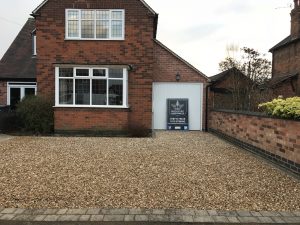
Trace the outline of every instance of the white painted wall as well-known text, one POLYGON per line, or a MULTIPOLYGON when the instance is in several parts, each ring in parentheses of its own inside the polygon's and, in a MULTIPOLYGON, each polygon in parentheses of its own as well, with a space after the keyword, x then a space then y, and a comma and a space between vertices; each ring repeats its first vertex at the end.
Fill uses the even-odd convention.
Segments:
POLYGON ((162 130, 167 130, 167 98, 184 98, 189 99, 189 122, 190 130, 202 130, 202 122, 203 112, 202 108, 203 104, 203 83, 171 83, 157 82, 153 84, 153 129, 162 130))

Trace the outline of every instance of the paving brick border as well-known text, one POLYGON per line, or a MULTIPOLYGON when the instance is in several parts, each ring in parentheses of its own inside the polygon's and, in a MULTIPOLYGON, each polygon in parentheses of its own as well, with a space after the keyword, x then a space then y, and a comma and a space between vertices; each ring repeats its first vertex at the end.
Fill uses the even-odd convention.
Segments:
POLYGON ((206 210, 182 209, 35 209, 37 210, 29 209, 4 208, 0 210, 0 225, 19 225, 24 224, 28 225, 39 224, 74 224, 78 225, 85 224, 108 224, 112 225, 125 224, 144 224, 155 223, 164 224, 168 223, 191 224, 239 224, 243 225, 254 224, 300 224, 300 211, 288 212, 253 211, 228 211, 206 210))

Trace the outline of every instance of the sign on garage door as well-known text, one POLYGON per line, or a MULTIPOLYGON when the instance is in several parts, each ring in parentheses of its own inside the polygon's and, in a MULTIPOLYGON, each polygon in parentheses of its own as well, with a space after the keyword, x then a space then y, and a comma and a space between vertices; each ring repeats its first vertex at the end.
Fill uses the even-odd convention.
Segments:
POLYGON ((168 110, 167 117, 167 129, 170 130, 189 130, 189 116, 188 109, 189 105, 188 104, 189 100, 187 99, 168 99, 167 102, 167 112, 168 110))
POLYGON ((189 104, 188 105, 188 112, 189 130, 202 130, 202 114, 203 92, 203 83, 171 83, 157 82, 153 84, 153 129, 162 130, 168 130, 167 123, 167 113, 168 115, 167 106, 167 99, 188 99, 189 104))

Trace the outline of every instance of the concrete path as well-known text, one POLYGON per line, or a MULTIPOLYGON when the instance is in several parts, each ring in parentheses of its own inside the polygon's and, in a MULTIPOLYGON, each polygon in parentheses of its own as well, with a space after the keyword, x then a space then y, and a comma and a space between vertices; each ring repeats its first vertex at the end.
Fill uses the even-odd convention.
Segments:
POLYGON ((23 225, 44 224, 67 225, 72 224, 81 225, 86 224, 121 225, 127 224, 131 225, 146 225, 155 223, 160 225, 173 223, 178 224, 197 224, 201 225, 208 224, 224 225, 237 224, 242 225, 267 224, 271 225, 272 224, 300 224, 300 211, 290 212, 249 211, 227 211, 205 210, 181 209, 40 209, 36 210, 22 209, 7 208, 5 209, 0 209, 0 225, 23 225))
POLYGON ((3 134, 0 133, 0 142, 12 139, 15 137, 3 134))

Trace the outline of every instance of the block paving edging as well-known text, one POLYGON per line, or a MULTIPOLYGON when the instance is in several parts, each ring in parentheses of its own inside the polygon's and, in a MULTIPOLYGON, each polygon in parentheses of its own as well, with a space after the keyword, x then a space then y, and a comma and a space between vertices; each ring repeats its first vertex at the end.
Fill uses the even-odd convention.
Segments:
POLYGON ((209 224, 300 224, 300 211, 286 212, 256 211, 228 211, 206 210, 182 209, 95 209, 34 209, 0 208, 0 224, 8 224, 9 222, 13 224, 18 224, 18 222, 25 222, 31 224, 27 222, 43 222, 43 224, 47 222, 54 222, 58 223, 69 222, 77 222, 76 225, 80 222, 101 222, 104 224, 107 222, 124 222, 128 223, 132 222, 147 223, 151 222, 170 223, 186 223, 209 224))

